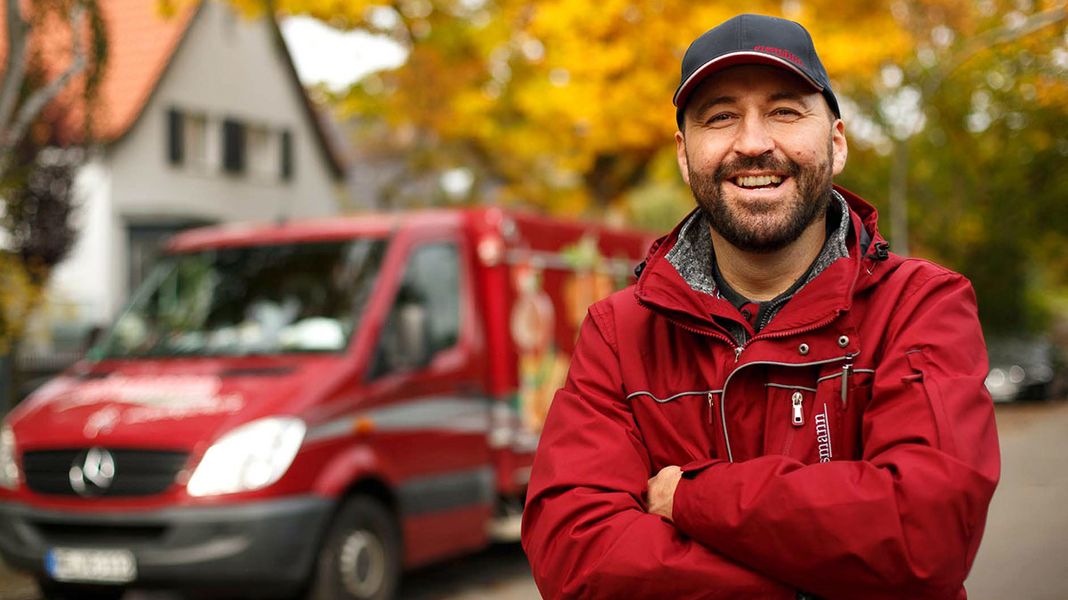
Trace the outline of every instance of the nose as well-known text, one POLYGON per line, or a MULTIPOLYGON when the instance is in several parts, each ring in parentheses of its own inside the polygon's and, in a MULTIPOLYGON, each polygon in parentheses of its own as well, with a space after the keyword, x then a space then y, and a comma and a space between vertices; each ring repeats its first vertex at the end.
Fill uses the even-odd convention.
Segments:
POLYGON ((745 115, 736 131, 736 137, 734 143, 734 148, 737 153, 748 156, 759 156, 771 151, 774 147, 774 143, 766 124, 762 119, 754 115, 745 115))

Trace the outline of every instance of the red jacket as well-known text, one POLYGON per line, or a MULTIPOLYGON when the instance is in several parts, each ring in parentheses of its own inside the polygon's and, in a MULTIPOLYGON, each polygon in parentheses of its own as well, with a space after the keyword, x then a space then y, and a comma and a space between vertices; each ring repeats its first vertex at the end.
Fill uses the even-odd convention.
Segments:
POLYGON ((837 260, 804 286, 761 332, 740 348, 710 315, 742 320, 728 301, 692 289, 664 257, 677 241, 678 228, 654 246, 637 284, 591 306, 565 383, 550 408, 532 473, 523 525, 523 545, 545 598, 795 598, 799 589, 823 598, 966 598, 963 583, 976 553, 999 474, 999 455, 992 402, 984 387, 987 361, 972 288, 966 278, 929 262, 886 253, 872 207, 840 188, 851 208, 850 257, 837 260), (684 476, 674 495, 673 523, 646 513, 643 496, 647 479, 669 464, 683 466, 684 476))

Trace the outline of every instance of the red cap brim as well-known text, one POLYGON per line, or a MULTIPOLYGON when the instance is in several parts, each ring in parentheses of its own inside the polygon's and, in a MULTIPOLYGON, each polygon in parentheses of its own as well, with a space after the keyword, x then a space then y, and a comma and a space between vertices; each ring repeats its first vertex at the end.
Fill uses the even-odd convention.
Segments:
POLYGON ((798 66, 783 58, 755 51, 741 51, 720 56, 707 62, 693 72, 679 87, 673 100, 673 105, 677 107, 684 106, 690 94, 709 76, 725 68, 741 65, 760 64, 774 67, 785 68, 795 73, 811 85, 818 91, 822 92, 824 87, 798 66))

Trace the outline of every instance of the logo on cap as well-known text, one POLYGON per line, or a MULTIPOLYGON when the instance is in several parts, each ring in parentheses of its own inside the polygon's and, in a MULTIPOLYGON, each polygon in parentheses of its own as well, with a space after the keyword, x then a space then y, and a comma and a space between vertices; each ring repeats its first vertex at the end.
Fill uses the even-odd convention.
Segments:
POLYGON ((106 449, 94 447, 78 455, 68 473, 71 486, 76 493, 84 497, 98 496, 104 493, 112 486, 116 472, 114 457, 106 449))
POLYGON ((804 66, 803 60, 795 54, 787 50, 781 48, 759 45, 753 48, 754 51, 760 52, 780 57, 799 65, 804 66))

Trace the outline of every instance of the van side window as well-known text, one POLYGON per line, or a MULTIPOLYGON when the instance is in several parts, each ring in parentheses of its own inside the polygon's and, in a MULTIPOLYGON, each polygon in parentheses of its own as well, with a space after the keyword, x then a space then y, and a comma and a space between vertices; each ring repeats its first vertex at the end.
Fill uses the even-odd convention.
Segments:
POLYGON ((405 274, 381 334, 377 356, 372 374, 376 376, 392 372, 418 368, 429 364, 436 354, 455 345, 459 339, 460 317, 460 292, 458 250, 454 243, 435 243, 418 248, 413 252, 405 269, 405 274))

